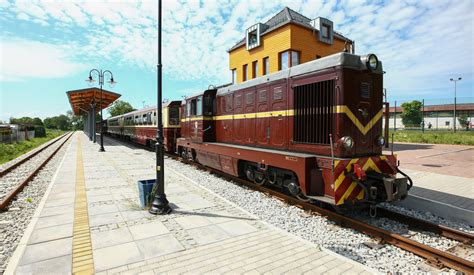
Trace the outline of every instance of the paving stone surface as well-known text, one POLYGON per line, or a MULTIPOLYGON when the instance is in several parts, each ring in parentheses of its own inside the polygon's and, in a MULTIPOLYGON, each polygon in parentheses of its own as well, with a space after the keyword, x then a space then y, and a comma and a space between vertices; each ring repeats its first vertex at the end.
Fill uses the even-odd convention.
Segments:
POLYGON ((71 167, 76 167, 77 137, 80 137, 87 199, 88 216, 94 268, 98 274, 119 273, 135 274, 180 273, 242 273, 259 274, 267 272, 298 273, 320 271, 358 273, 367 271, 362 265, 323 251, 316 246, 269 226, 226 201, 171 171, 165 174, 167 192, 173 211, 170 215, 155 216, 140 208, 137 181, 155 177, 154 161, 140 149, 133 149, 115 142, 111 146, 106 142, 106 153, 98 153, 98 145, 91 143, 83 133, 76 133, 64 162, 60 168, 58 180, 54 184, 17 269, 17 273, 71 273, 71 259, 80 256, 79 251, 72 251, 72 224, 74 220, 74 195, 76 176, 71 167), (63 196, 60 192, 73 192, 63 196))

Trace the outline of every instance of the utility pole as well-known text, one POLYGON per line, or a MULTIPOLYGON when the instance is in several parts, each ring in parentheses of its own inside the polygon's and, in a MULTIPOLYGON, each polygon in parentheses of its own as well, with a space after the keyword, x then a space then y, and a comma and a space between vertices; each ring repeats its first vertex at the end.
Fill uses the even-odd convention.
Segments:
POLYGON ((454 111, 453 126, 453 132, 456 132, 456 103, 457 105, 456 87, 457 81, 459 81, 463 79, 460 77, 457 78, 459 79, 455 79, 451 78, 450 81, 454 82, 454 111))

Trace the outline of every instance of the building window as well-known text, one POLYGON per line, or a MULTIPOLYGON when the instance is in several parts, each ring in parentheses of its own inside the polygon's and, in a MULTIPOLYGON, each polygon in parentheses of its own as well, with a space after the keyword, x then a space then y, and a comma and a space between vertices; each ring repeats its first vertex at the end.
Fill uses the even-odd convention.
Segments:
POLYGON ((284 52, 283 51, 280 55, 280 65, 279 63, 280 70, 283 70, 288 68, 289 66, 289 60, 288 51, 284 52))
POLYGON ((250 50, 259 46, 260 46, 260 37, 263 30, 262 31, 263 25, 259 23, 248 28, 246 32, 246 42, 247 50, 250 50))
POLYGON ((291 50, 287 51, 280 53, 280 58, 279 69, 282 70, 286 69, 292 66, 295 66, 300 64, 299 55, 300 55, 298 51, 294 51, 291 50))
POLYGON ((254 61, 253 63, 252 61, 252 78, 254 78, 258 77, 258 61, 254 61))
POLYGON ((330 26, 326 24, 322 24, 321 28, 321 32, 322 38, 328 39, 331 37, 329 36, 330 30, 330 26))
POLYGON ((445 121, 445 126, 449 126, 450 125, 450 121, 445 121))
POLYGON ((263 59, 263 75, 265 75, 269 73, 269 59, 270 58, 266 57, 264 58, 263 59))
POLYGON ((244 66, 243 64, 242 76, 242 80, 245 81, 248 79, 248 70, 247 66, 248 67, 246 63, 244 66))
POLYGON ((299 52, 295 51, 292 51, 291 54, 291 66, 294 66, 299 65, 299 52))
POLYGON ((234 85, 237 81, 237 71, 236 69, 232 69, 232 82, 234 85))

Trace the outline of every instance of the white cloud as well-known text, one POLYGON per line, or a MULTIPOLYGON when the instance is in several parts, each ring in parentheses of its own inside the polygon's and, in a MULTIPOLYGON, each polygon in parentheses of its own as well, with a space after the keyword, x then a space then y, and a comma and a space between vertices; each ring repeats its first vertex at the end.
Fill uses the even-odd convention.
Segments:
MULTIPOLYGON (((313 0, 303 1, 281 0, 275 1, 237 0, 175 1, 163 1, 163 59, 164 71, 168 78, 183 80, 208 80, 213 83, 223 83, 229 81, 228 55, 226 51, 244 36, 245 29, 256 22, 264 22, 286 5, 310 18, 321 16, 335 21, 336 30, 356 41, 356 50, 359 55, 374 51, 384 63, 386 87, 401 94, 411 94, 414 90, 439 85, 439 81, 428 81, 452 73, 465 73, 472 79, 473 49, 473 1, 397 1, 313 0), (429 80, 420 84, 420 79, 429 80)), ((121 66, 139 67, 145 70, 155 70, 157 59, 157 1, 148 0, 140 2, 130 1, 48 1, 18 2, 12 5, 0 0, 0 5, 19 18, 53 26, 66 32, 76 31, 81 35, 67 44, 76 45, 71 49, 61 48, 61 54, 68 56, 81 56, 85 60, 98 59, 117 62, 121 66)), ((68 61, 63 61, 73 66, 78 64, 68 61)))
POLYGON ((1 60, 0 81, 19 81, 31 78, 56 78, 68 76, 81 71, 87 68, 82 64, 71 60, 67 48, 62 46, 32 41, 15 39, 11 40, 2 37, 2 42, 0 50, 1 60))

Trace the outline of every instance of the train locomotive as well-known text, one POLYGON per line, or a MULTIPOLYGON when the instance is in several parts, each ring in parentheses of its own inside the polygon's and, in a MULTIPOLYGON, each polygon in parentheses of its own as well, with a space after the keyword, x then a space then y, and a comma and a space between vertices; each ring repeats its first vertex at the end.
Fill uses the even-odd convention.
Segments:
MULTIPOLYGON (((180 119, 179 130, 165 140, 167 151, 173 151, 183 158, 251 181, 258 185, 269 185, 281 188, 303 201, 317 201, 336 206, 360 204, 374 205, 383 202, 394 202, 405 198, 412 184, 411 179, 398 168, 396 155, 382 155, 382 148, 386 142, 382 134, 383 98, 383 76, 382 63, 372 54, 361 56, 342 52, 240 83, 210 88, 183 101, 179 113, 180 119)), ((122 122, 123 127, 116 130, 112 127, 121 118, 109 118, 107 127, 110 132, 146 144, 147 139, 140 135, 141 122, 131 130, 122 122)), ((170 131, 168 121, 163 121, 165 134, 170 131)), ((154 112, 151 110, 142 110, 139 114, 154 112)), ((122 117, 133 116, 137 113, 129 113, 122 117)), ((169 106, 165 106, 163 112, 169 112, 169 106)), ((151 126, 157 118, 151 117, 151 126)), ((170 116, 165 115, 163 119, 168 120, 170 116)))

